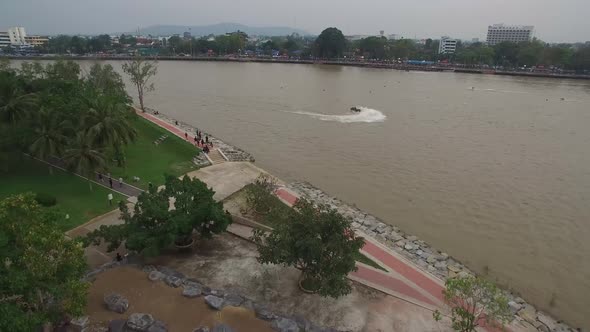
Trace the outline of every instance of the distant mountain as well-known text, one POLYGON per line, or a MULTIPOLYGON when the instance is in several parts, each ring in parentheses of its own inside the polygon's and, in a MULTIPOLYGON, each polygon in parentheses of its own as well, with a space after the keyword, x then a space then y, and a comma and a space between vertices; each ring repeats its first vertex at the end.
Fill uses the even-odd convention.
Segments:
POLYGON ((274 36, 280 36, 289 35, 293 33, 297 33, 301 35, 309 35, 308 32, 298 29, 287 27, 255 27, 234 23, 219 23, 219 24, 196 26, 166 25, 155 25, 140 29, 140 33, 143 35, 164 36, 170 36, 176 34, 182 35, 185 31, 190 31, 192 35, 197 37, 202 36, 206 36, 211 34, 218 35, 236 31, 239 30, 251 35, 274 36))

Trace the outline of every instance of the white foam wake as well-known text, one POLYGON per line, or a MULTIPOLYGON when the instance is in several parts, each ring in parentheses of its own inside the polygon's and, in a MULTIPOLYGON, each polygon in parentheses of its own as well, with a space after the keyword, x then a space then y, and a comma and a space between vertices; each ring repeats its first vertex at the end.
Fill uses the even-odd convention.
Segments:
POLYGON ((332 121, 344 123, 349 123, 362 122, 366 123, 381 122, 385 121, 386 117, 383 113, 377 110, 365 107, 358 107, 360 110, 360 112, 348 114, 349 115, 330 115, 318 113, 310 112, 299 111, 291 112, 290 113, 305 115, 324 121, 332 121))

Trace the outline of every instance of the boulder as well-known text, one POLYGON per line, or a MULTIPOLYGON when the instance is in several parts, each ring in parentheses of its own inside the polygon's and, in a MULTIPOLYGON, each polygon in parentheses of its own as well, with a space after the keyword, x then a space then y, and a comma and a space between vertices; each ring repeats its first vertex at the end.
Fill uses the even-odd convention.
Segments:
POLYGON ((557 325, 557 321, 543 312, 539 311, 538 313, 537 311, 537 320, 544 324, 547 327, 552 331, 556 329, 557 325))
POLYGON ((415 249, 414 248, 414 246, 412 244, 408 243, 407 242, 404 246, 404 249, 409 250, 415 249))
POLYGON ((149 328, 153 325, 155 321, 154 317, 150 314, 144 313, 133 313, 128 317, 126 325, 127 329, 134 331, 147 332, 149 328))
MULTIPOLYGON (((437 261, 435 256, 431 255, 432 256, 427 257, 426 261, 430 264, 434 264, 437 261)), ((446 264, 445 267, 446 269, 446 264)))
POLYGON ((398 241, 404 238, 401 235, 395 231, 392 231, 390 234, 390 236, 391 240, 395 242, 396 241, 398 241))
POLYGON ((156 270, 154 270, 150 272, 149 271, 148 278, 151 281, 158 281, 163 279, 167 276, 166 275, 156 270))
POLYGON ((273 321, 272 325, 271 326, 275 331, 282 332, 299 332, 299 328, 296 322, 290 319, 289 319, 281 317, 273 321))
POLYGON ((158 266, 157 269, 162 273, 168 276, 173 276, 180 279, 184 279, 185 278, 184 274, 183 274, 168 267, 164 266, 158 266))
POLYGON ((114 319, 116 320, 111 320, 108 325, 108 331, 111 332, 124 332, 125 330, 126 320, 124 319, 114 319))
POLYGON ((182 279, 172 275, 169 275, 164 278, 164 281, 168 286, 176 288, 180 287, 182 284, 182 279))
POLYGON ((438 262, 437 262, 433 265, 438 269, 443 270, 447 270, 447 265, 445 261, 440 261, 438 262))
POLYGON ((168 331, 167 324, 164 322, 160 320, 156 320, 148 329, 147 332, 166 332, 168 331))
POLYGON ((244 301, 243 297, 239 296, 241 295, 233 294, 226 294, 224 297, 224 305, 227 305, 237 307, 241 305, 244 301))
POLYGON ((256 317, 257 317, 263 320, 269 321, 275 318, 277 316, 265 307, 257 305, 255 305, 254 309, 256 317))
POLYGON ((234 332, 234 330, 230 327, 228 325, 222 324, 218 324, 220 325, 216 325, 211 331, 212 332, 234 332))
POLYGON ((87 316, 82 316, 73 319, 70 321, 70 325, 72 329, 72 332, 80 332, 84 330, 88 324, 89 322, 89 317, 87 316))
POLYGON ((223 297, 225 294, 226 293, 222 290, 215 289, 211 289, 207 287, 204 287, 203 290, 203 294, 207 295, 211 295, 219 297, 223 297))
POLYGON ((185 286, 182 292, 182 295, 189 298, 193 298, 197 297, 201 295, 201 288, 199 287, 185 286))
POLYGON ((447 265, 447 269, 451 272, 457 273, 461 272, 461 268, 455 265, 447 265))
POLYGON ((121 295, 116 293, 113 293, 109 294, 104 297, 104 301, 107 307, 110 311, 113 311, 119 313, 123 313, 128 309, 129 305, 128 300, 121 295))
POLYGON ((395 245, 398 247, 404 247, 406 243, 405 240, 400 240, 396 242, 395 241, 395 245))
POLYGON ((450 256, 446 253, 442 252, 438 258, 441 260, 447 260, 449 257, 450 256))
POLYGON ((224 302, 223 298, 218 297, 213 295, 206 295, 204 299, 207 304, 212 308, 217 310, 221 310, 223 307, 223 302, 224 302))
POLYGON ((536 310, 532 305, 526 304, 518 313, 518 315, 526 321, 532 324, 534 324, 537 319, 537 315, 536 310))
POLYGON ((255 316, 263 320, 271 320, 275 319, 276 316, 269 310, 267 308, 260 305, 254 305, 254 313, 257 315, 255 316))
POLYGON ((145 265, 144 267, 143 265, 142 271, 147 273, 157 270, 153 265, 145 265))
POLYGON ((210 329, 206 326, 202 326, 200 327, 195 329, 191 332, 210 332, 210 329))
POLYGON ((411 236, 407 236, 406 239, 411 242, 414 241, 418 240, 417 239, 417 237, 412 235, 411 236))
POLYGON ((508 304, 509 308, 514 316, 515 315, 516 315, 518 311, 522 308, 522 305, 514 301, 509 301, 508 304))

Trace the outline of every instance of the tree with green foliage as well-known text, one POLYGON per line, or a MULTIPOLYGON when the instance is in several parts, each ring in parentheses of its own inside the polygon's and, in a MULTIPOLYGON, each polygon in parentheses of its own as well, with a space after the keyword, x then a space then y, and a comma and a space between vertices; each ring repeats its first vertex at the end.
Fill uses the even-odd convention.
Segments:
POLYGON ((29 112, 37 108, 38 104, 37 96, 33 93, 26 91, 24 86, 17 76, 13 73, 7 72, 3 72, 0 78, 0 121, 12 125, 16 125, 18 121, 22 121, 27 117, 29 112))
POLYGON ((93 137, 84 132, 79 132, 74 139, 66 149, 63 158, 69 170, 84 176, 88 178, 90 190, 92 190, 92 184, 91 179, 95 178, 95 173, 104 169, 106 164, 105 157, 100 148, 96 146, 95 142, 93 137))
POLYGON ((119 102, 126 104, 130 103, 131 101, 125 89, 125 85, 121 76, 114 69, 110 64, 106 64, 102 65, 97 63, 92 66, 85 78, 89 88, 99 94, 117 98, 119 102))
POLYGON ((315 56, 322 58, 339 58, 343 56, 343 54, 347 47, 347 42, 343 34, 338 28, 331 27, 322 31, 320 35, 317 38, 314 45, 314 50, 315 56))
POLYGON ((0 331, 35 331, 47 324, 57 325, 66 317, 76 317, 84 314, 88 284, 82 281, 86 268, 83 247, 77 240, 67 239, 62 232, 58 231, 56 225, 58 218, 56 214, 44 209, 35 202, 33 193, 8 197, 0 203, 0 331))
POLYGON ((119 207, 122 213, 123 224, 118 225, 102 226, 97 230, 87 235, 86 244, 97 244, 104 240, 109 245, 108 250, 115 250, 124 242, 127 249, 148 256, 157 256, 162 250, 175 245, 182 246, 191 245, 195 233, 204 238, 209 238, 226 230, 231 221, 231 217, 223 211, 223 203, 213 200, 214 191, 201 181, 185 175, 182 179, 171 176, 166 176, 165 188, 160 190, 153 187, 147 192, 140 194, 132 215, 123 201, 119 207))
POLYGON ((298 267, 302 272, 300 286, 304 289, 315 292, 323 296, 328 296, 336 298, 350 293, 351 286, 347 278, 348 273, 356 270, 355 259, 364 244, 364 239, 356 236, 351 226, 352 220, 344 217, 335 210, 326 205, 316 205, 305 199, 300 199, 282 222, 278 223, 272 232, 268 233, 262 230, 254 231, 253 240, 258 248, 259 254, 258 261, 264 264, 277 264, 298 267))
MULTIPOLYGON (((116 152, 122 152, 122 146, 130 143, 136 138, 137 134, 136 130, 131 126, 130 119, 135 115, 125 104, 119 103, 113 97, 106 95, 102 95, 89 100, 90 106, 83 121, 84 121, 86 132, 93 141, 96 146, 112 147, 116 152)), ((123 165, 124 160, 118 160, 119 166, 123 165)))
POLYGON ((134 59, 122 65, 122 69, 129 77, 130 81, 134 84, 137 89, 138 97, 140 103, 140 107, 143 112, 145 112, 144 101, 144 94, 154 90, 154 84, 149 82, 157 74, 157 63, 154 61, 149 61, 137 55, 134 59))
MULTIPOLYGON (((72 128, 68 120, 63 120, 59 112, 46 108, 41 108, 34 116, 34 122, 32 141, 29 150, 32 155, 43 160, 53 156, 62 156, 68 143, 67 131, 72 128)), ((51 175, 53 171, 53 168, 50 164, 49 169, 51 175)))
POLYGON ((277 187, 277 180, 273 177, 265 173, 261 173, 258 177, 254 183, 246 187, 246 200, 248 204, 256 213, 263 214, 268 214, 271 209, 271 197, 274 191, 277 187))
POLYGON ((371 36, 373 37, 362 38, 359 44, 360 53, 367 58, 372 59, 377 59, 381 60, 389 58, 389 54, 388 53, 389 49, 388 40, 384 37, 379 37, 371 36))
MULTIPOLYGON (((507 299, 503 294, 501 290, 491 282, 479 277, 470 277, 460 278, 451 278, 447 279, 445 285, 446 287, 443 293, 445 300, 451 308, 451 314, 452 326, 455 331, 466 332, 475 332, 477 327, 484 323, 488 326, 502 326, 512 318, 512 314, 509 308, 507 299)), ((437 310, 433 315, 437 322, 441 318, 440 314, 437 310)))

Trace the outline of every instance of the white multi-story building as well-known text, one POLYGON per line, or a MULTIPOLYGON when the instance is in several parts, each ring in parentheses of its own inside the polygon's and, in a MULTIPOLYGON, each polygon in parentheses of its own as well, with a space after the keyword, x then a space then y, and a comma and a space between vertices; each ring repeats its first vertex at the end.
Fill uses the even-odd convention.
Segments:
POLYGON ((456 50, 457 44, 457 40, 451 38, 447 36, 443 36, 440 40, 438 53, 441 54, 454 54, 456 50))
POLYGON ((12 27, 4 32, 0 32, 0 48, 11 46, 39 46, 44 44, 48 42, 48 38, 40 36, 28 36, 24 28, 22 27, 12 27))
POLYGON ((495 45, 499 43, 507 41, 517 43, 530 41, 532 38, 534 30, 534 26, 509 26, 502 24, 496 24, 488 26, 487 41, 488 45, 495 45))

